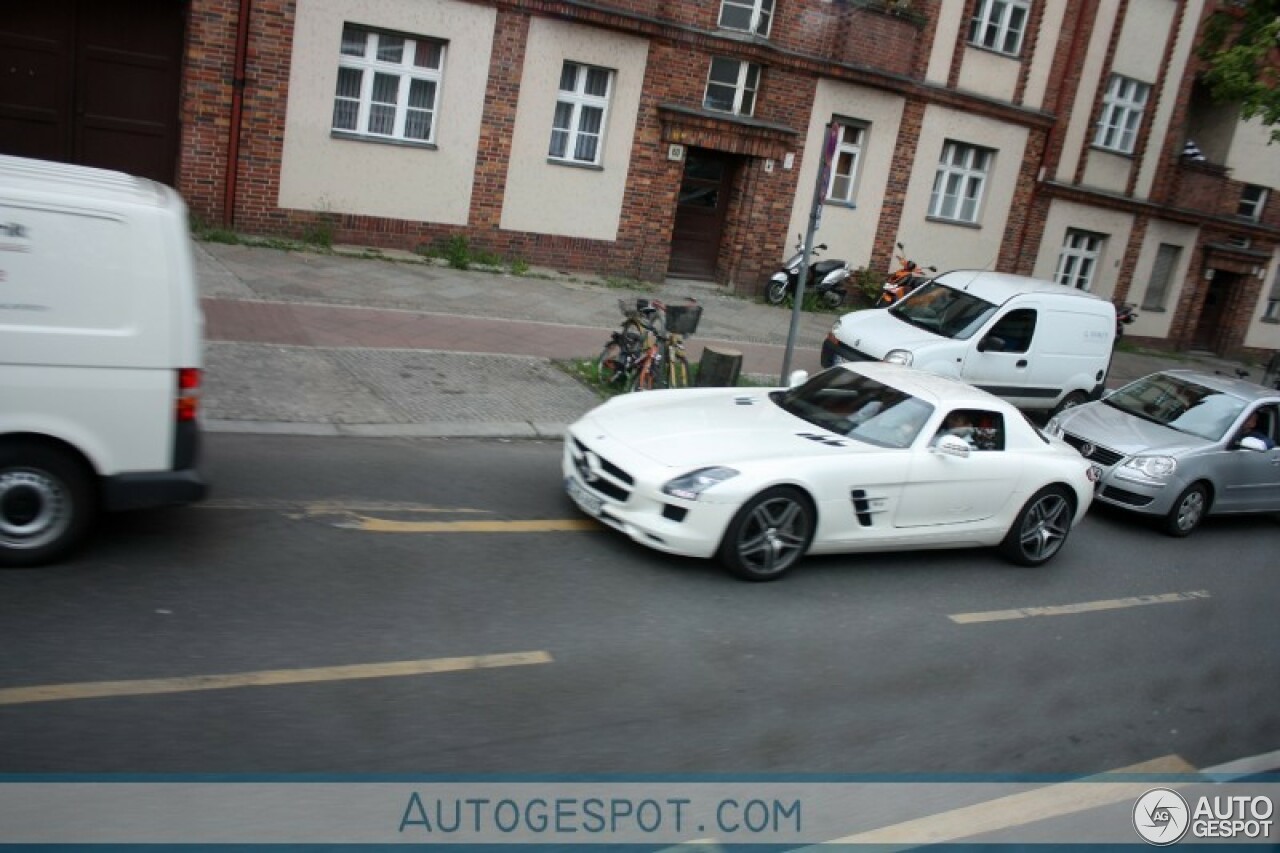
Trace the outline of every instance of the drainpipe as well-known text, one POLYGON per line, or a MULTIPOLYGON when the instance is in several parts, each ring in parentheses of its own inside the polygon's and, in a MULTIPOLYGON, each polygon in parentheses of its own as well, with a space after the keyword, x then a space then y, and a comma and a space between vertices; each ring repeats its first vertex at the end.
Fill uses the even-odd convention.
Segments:
POLYGON ((240 0, 240 6, 237 30, 235 62, 232 80, 232 96, 223 215, 223 226, 233 226, 238 172, 239 143, 243 109, 243 95, 246 83, 247 49, 252 0, 240 0))

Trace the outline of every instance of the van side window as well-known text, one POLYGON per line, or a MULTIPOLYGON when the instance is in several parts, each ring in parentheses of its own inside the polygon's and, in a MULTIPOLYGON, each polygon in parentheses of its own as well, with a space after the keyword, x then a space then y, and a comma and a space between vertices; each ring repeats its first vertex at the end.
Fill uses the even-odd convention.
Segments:
POLYGON ((930 444, 936 444, 939 439, 948 435, 960 438, 970 445, 973 450, 992 451, 1003 450, 1005 445, 1005 433, 1002 414, 985 410, 957 409, 948 414, 930 444))
POLYGON ((1037 313, 1035 309, 1016 309, 1003 316, 995 325, 985 339, 987 351, 1022 353, 1029 349, 1036 325, 1037 313))

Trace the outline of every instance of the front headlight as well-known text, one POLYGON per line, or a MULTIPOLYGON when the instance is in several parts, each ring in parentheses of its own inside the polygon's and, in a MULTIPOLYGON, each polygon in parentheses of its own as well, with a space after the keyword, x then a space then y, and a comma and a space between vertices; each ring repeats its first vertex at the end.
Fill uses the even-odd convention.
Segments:
POLYGON ((913 361, 913 355, 910 351, 899 349, 888 351, 883 360, 886 362, 906 366, 910 366, 913 361))
POLYGON ((1061 438, 1064 434, 1058 417, 1054 416, 1049 419, 1044 428, 1046 434, 1056 438, 1061 438))
POLYGON ((1122 468, 1131 473, 1137 473, 1148 479, 1157 480, 1165 480, 1175 472, 1177 464, 1174 458, 1166 456, 1135 456, 1123 463, 1122 468))
POLYGON ((701 493, 715 485, 737 476, 740 472, 734 469, 726 467, 709 467, 693 471, 671 480, 662 486, 662 492, 671 496, 688 500, 697 500, 701 493))
POLYGON ((841 326, 843 318, 838 318, 834 323, 831 330, 831 334, 833 335, 837 334, 841 326))

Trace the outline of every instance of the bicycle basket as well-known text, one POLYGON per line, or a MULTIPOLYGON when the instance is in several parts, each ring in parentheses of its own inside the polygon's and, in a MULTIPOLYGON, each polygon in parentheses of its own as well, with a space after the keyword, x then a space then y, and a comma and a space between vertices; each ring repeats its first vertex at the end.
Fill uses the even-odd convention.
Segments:
POLYGON ((702 305, 673 305, 666 308, 666 326, 669 333, 684 335, 690 335, 696 332, 702 312, 702 305))

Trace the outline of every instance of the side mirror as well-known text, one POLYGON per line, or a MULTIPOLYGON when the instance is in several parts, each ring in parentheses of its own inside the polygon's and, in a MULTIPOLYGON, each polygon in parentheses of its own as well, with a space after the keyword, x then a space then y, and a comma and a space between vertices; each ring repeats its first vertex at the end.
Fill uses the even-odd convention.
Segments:
POLYGON ((1238 445, 1240 448, 1252 451, 1260 451, 1265 452, 1267 449, 1265 442, 1257 437, 1249 436, 1241 439, 1238 445))
POLYGON ((787 388, 794 388, 804 383, 809 377, 808 371, 798 369, 791 372, 787 378, 787 388))
POLYGON ((826 243, 819 243, 815 248, 819 250, 826 250, 828 247, 826 243))
POLYGON ((955 435, 943 435, 932 448, 935 453, 960 458, 966 458, 970 455, 971 449, 967 442, 955 435))

